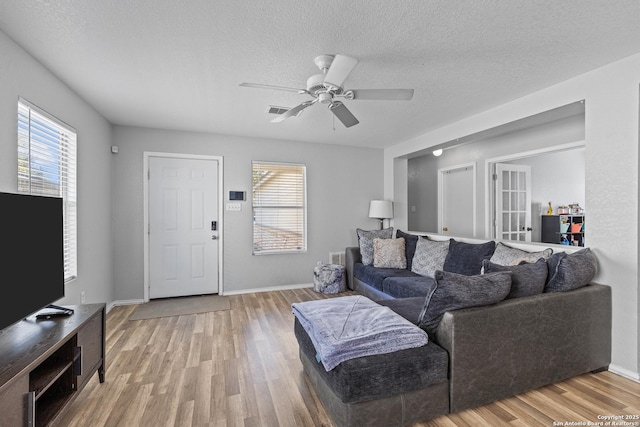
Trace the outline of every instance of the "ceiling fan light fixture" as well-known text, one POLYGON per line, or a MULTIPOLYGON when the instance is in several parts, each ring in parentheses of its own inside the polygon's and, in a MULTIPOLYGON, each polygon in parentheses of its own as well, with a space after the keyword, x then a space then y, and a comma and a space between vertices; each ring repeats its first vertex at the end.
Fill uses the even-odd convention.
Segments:
POLYGON ((327 104, 331 104, 333 101, 333 97, 331 93, 327 92, 322 92, 317 94, 318 96, 318 100, 320 103, 327 104))
POLYGON ((320 90, 325 90, 324 82, 324 78, 325 78, 324 74, 315 74, 307 79, 307 91, 312 94, 316 94, 320 90))

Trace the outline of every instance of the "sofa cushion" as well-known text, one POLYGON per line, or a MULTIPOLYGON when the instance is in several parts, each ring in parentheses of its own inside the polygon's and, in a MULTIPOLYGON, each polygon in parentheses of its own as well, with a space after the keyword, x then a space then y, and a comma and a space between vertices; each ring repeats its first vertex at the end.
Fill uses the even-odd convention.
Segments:
POLYGON ((553 253, 553 248, 547 248, 541 251, 531 252, 512 247, 501 242, 497 242, 494 252, 490 259, 492 263, 504 266, 517 265, 524 261, 528 263, 535 263, 538 259, 542 258, 546 261, 553 253))
POLYGON ((548 274, 547 262, 542 257, 535 262, 531 263, 523 262, 518 265, 501 265, 494 263, 489 260, 484 260, 483 265, 483 269, 485 274, 503 271, 509 271, 512 273, 511 280, 511 289, 506 299, 522 297, 543 293, 548 274))
POLYGON ((431 292, 433 287, 435 287, 435 281, 432 277, 420 276, 412 276, 408 277, 387 277, 383 282, 382 291, 395 298, 426 297, 431 292))
POLYGON ((449 250, 450 243, 447 241, 437 241, 431 240, 425 237, 419 237, 417 242, 411 270, 412 271, 423 276, 433 277, 436 270, 442 270, 449 250))
POLYGON ((588 284, 593 278, 597 271, 597 260, 590 248, 586 248, 570 254, 562 252, 557 253, 551 256, 548 261, 548 281, 543 292, 560 292, 579 288, 588 284))
POLYGON ((426 330, 429 334, 434 334, 445 312, 464 308, 481 306, 493 304, 503 300, 509 294, 511 286, 511 272, 507 271, 471 276, 443 271, 437 271, 435 275, 436 286, 432 292, 426 297, 424 306, 420 315, 419 326, 426 330))
POLYGON ((379 304, 388 307, 395 312, 414 324, 419 324, 419 316, 424 305, 424 297, 422 296, 416 297, 398 298, 376 301, 379 304))
POLYGON ((373 241, 374 250, 373 263, 373 267, 386 268, 406 269, 405 238, 385 239, 375 238, 373 241))
POLYGON ((373 241, 376 238, 391 239, 393 234, 393 227, 380 230, 365 230, 358 228, 356 230, 363 264, 368 265, 372 265, 374 252, 373 241))
POLYGON ((354 277, 376 289, 382 292, 383 286, 383 281, 389 277, 413 277, 418 276, 417 274, 405 269, 377 268, 372 265, 365 265, 361 263, 355 263, 353 270, 354 277))
POLYGON ((396 232, 396 238, 405 238, 405 253, 407 264, 407 269, 411 270, 412 266, 412 262, 416 249, 416 245, 419 237, 420 236, 406 233, 398 229, 396 232))
POLYGON ((476 244, 457 241, 450 238, 448 253, 443 266, 443 271, 466 275, 477 275, 481 273, 482 263, 484 259, 490 259, 494 252, 495 246, 495 242, 491 241, 476 244))
MULTIPOLYGON (((318 373, 339 399, 345 403, 351 403, 368 401, 421 389, 447 380, 448 368, 448 353, 435 343, 430 342, 424 346, 383 354, 361 357, 344 361, 330 371, 326 371, 321 364, 314 364, 318 373)), ((297 319, 294 324, 294 331, 301 351, 311 360, 315 360, 316 351, 310 338, 297 319)))

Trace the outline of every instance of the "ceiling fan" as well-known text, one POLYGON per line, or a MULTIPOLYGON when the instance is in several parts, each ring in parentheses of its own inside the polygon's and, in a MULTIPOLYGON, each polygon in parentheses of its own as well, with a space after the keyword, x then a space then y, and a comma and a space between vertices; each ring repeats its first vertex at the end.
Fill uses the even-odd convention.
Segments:
POLYGON ((359 123, 356 118, 338 98, 342 98, 350 100, 412 100, 414 89, 344 89, 343 83, 358 63, 357 59, 339 54, 324 54, 316 57, 314 61, 322 73, 311 76, 307 81, 307 88, 303 89, 252 83, 241 83, 240 86, 246 87, 271 89, 289 91, 311 96, 312 99, 305 101, 283 113, 271 122, 280 122, 299 113, 306 108, 317 103, 326 104, 331 112, 348 128, 359 123))

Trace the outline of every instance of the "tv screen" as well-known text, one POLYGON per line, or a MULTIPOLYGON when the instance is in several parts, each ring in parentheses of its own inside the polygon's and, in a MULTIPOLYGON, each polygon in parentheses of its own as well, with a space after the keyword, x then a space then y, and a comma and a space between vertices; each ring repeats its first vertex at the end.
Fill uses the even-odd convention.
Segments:
POLYGON ((64 296, 64 250, 63 207, 62 198, 8 193, 0 193, 0 223, 4 231, 0 236, 0 241, 4 249, 0 262, 3 280, 2 305, 0 312, 0 330, 27 317, 64 296))

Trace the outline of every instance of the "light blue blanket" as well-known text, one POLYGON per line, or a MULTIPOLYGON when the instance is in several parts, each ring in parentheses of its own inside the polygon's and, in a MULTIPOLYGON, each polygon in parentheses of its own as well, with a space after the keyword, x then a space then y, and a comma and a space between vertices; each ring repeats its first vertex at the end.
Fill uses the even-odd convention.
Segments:
POLYGON ((292 304, 292 311, 312 340, 320 360, 328 372, 344 361, 364 356, 386 353, 422 346, 428 343, 428 336, 424 331, 387 307, 382 306, 361 295, 349 296, 310 301, 292 304))

